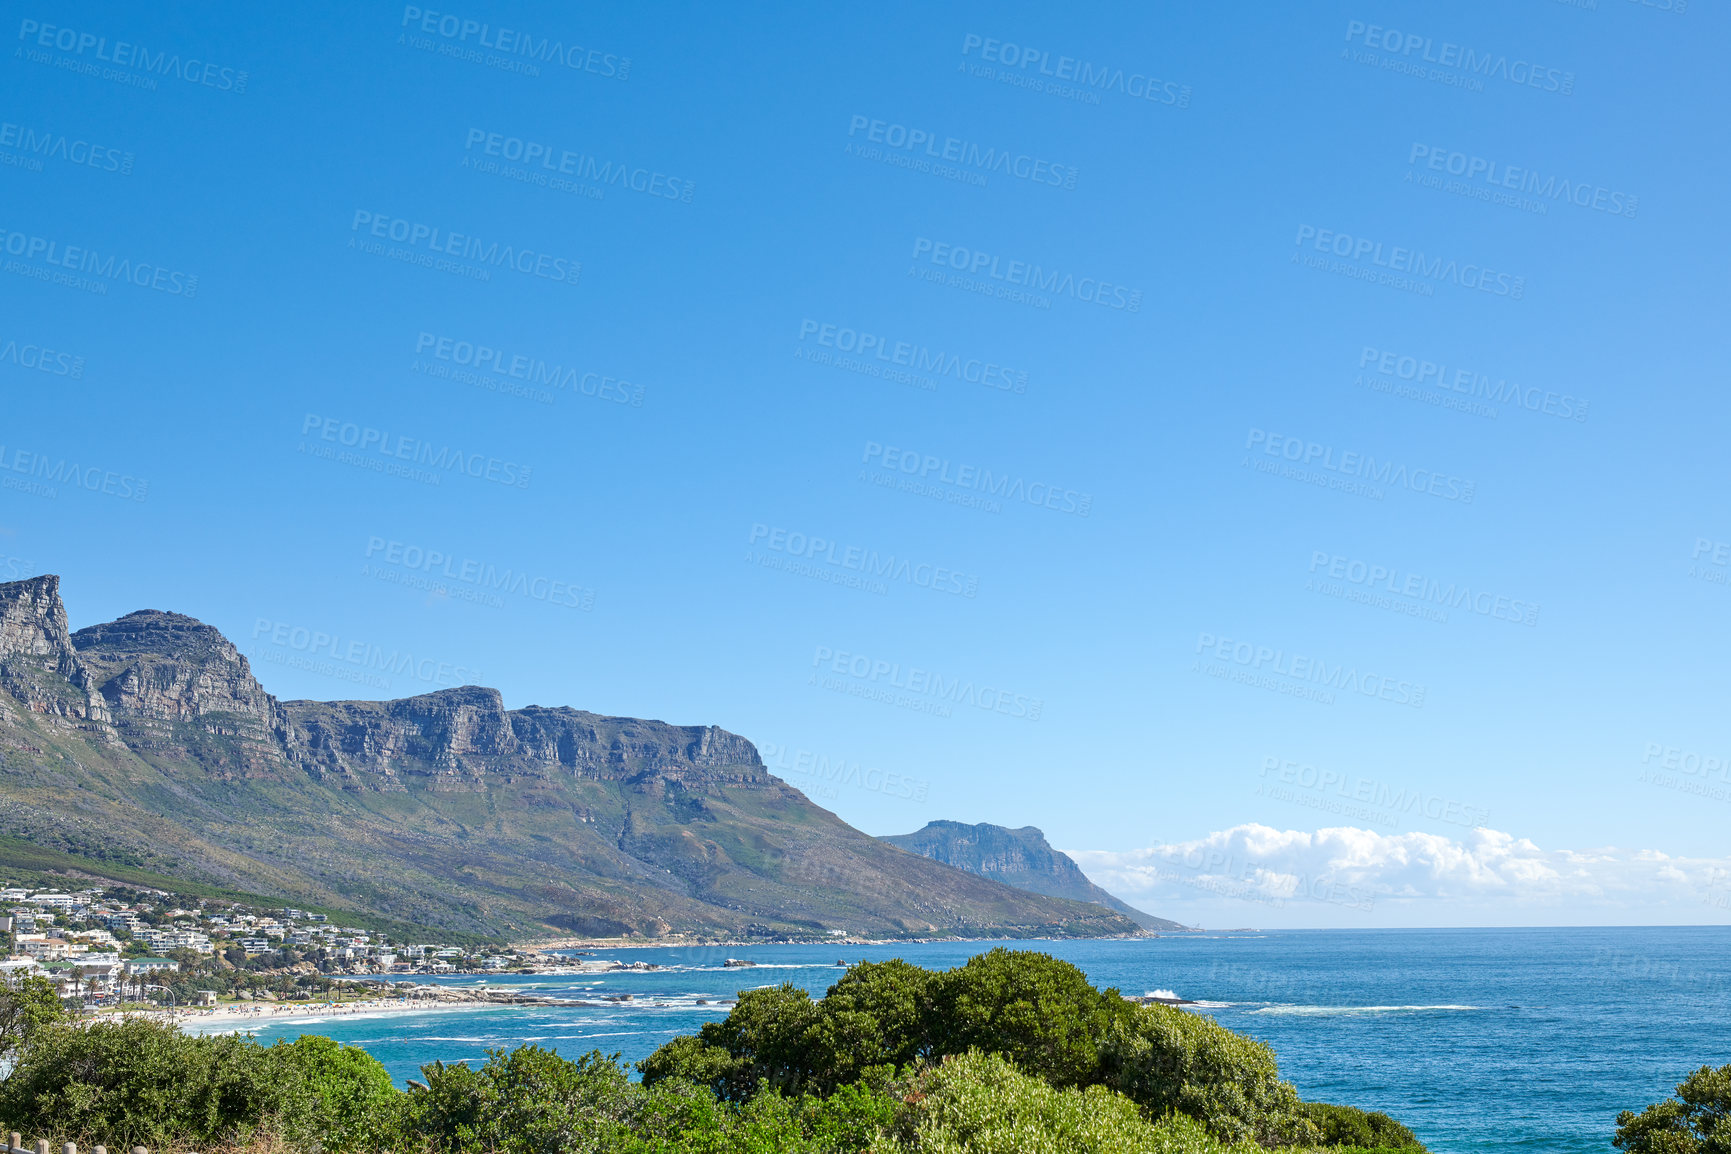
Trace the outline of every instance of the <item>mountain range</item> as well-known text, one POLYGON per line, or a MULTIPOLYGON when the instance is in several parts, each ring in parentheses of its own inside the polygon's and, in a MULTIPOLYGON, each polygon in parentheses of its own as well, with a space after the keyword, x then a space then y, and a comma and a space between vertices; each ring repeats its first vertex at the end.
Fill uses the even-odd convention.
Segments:
POLYGON ((1151 931, 1182 931, 1189 927, 1135 909, 1091 882, 1071 857, 1051 847, 1040 829, 1030 826, 1014 829, 986 823, 971 824, 939 819, 912 833, 881 838, 906 850, 971 873, 1001 881, 1025 891, 1106 906, 1151 931))
POLYGON ((876 937, 1100 936, 1143 932, 1136 920, 1079 890, 1049 897, 903 849, 854 829, 767 771, 751 741, 715 726, 685 726, 536 705, 507 711, 498 690, 470 685, 392 701, 281 701, 262 688, 244 655, 215 628, 180 613, 143 610, 71 633, 55 575, 0 584, 0 846, 29 846, 96 876, 124 869, 459 932, 531 940, 555 936, 821 937, 839 932, 876 937))

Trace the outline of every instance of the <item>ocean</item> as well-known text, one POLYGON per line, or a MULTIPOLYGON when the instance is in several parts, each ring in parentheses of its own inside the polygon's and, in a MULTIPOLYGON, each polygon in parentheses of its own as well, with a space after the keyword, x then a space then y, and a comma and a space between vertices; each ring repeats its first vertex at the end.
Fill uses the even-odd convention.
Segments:
MULTIPOLYGON (((1232 932, 1187 934, 1128 941, 1036 941, 1011 944, 1069 959, 1097 985, 1137 994, 1163 990, 1200 1003, 1191 1009, 1268 1043, 1304 1098, 1384 1110, 1405 1123, 1437 1154, 1497 1151, 1609 1152, 1617 1113, 1667 1097, 1691 1069, 1731 1062, 1731 927, 1232 932)), ((745 988, 789 982, 820 994, 840 975, 836 962, 901 957, 929 968, 949 968, 1001 942, 871 945, 794 945, 600 950, 583 956, 655 963, 662 969, 575 977, 494 977, 486 986, 596 999, 631 996, 603 1007, 501 1008, 370 1017, 301 1015, 259 1025, 261 1041, 313 1032, 364 1047, 401 1083, 429 1061, 481 1060, 486 1049, 536 1043, 572 1056, 594 1048, 638 1060, 667 1040, 726 1014, 715 1002, 745 988), (730 955, 759 963, 752 969, 723 968, 730 955)), ((472 986, 476 977, 442 980, 472 986)))

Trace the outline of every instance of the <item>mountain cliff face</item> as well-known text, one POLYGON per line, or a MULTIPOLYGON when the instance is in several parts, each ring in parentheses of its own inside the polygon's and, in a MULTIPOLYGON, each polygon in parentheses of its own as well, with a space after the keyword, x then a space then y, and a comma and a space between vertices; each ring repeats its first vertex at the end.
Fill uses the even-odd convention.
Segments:
POLYGON ((1181 923, 1159 918, 1134 909, 1091 882, 1071 858, 1051 847, 1040 830, 1031 826, 1015 829, 984 823, 972 825, 951 821, 933 821, 917 832, 881 839, 915 854, 1034 893, 1106 906, 1149 930, 1185 930, 1181 923))
POLYGON ((1134 922, 1091 904, 1043 897, 900 851, 849 826, 767 772, 751 742, 724 730, 534 706, 507 711, 498 691, 473 685, 395 701, 278 701, 257 682, 244 655, 216 629, 181 614, 146 610, 71 633, 55 576, 0 584, 0 833, 64 852, 304 902, 363 910, 428 926, 533 938, 557 930, 589 936, 692 934, 822 935, 834 929, 873 935, 1095 935, 1137 932, 1134 922))

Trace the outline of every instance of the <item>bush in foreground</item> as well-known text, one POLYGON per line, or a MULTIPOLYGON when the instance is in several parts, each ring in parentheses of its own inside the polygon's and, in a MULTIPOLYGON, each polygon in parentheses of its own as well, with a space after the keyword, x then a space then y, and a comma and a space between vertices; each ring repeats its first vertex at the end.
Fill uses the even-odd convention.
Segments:
POLYGON ((1614 1145, 1628 1154, 1731 1154, 1731 1063, 1716 1069, 1704 1065, 1678 1085, 1674 1097, 1649 1106, 1639 1114, 1627 1110, 1618 1115, 1614 1145))
POLYGON ((573 1061, 536 1046, 490 1051, 482 1064, 429 1065, 407 1093, 397 1091, 380 1065, 364 1052, 314 1035, 264 1048, 246 1037, 184 1037, 174 1027, 142 1019, 75 1024, 26 997, 13 1008, 14 1070, 0 1085, 0 1117, 34 1137, 159 1150, 279 1146, 324 1154, 1006 1154, 1047 1150, 1094 1154, 1236 1154, 1271 1147, 1423 1152, 1409 1131, 1384 1115, 1300 1101, 1267 1047, 1202 1016, 1163 1006, 1140 1006, 1090 986, 1077 968, 1042 954, 998 949, 944 973, 897 962, 857 965, 819 1001, 789 986, 746 992, 727 1018, 667 1044, 639 1064, 641 1084, 613 1057, 595 1051, 573 1061))
POLYGON ((331 1152, 372 1148, 373 1131, 398 1094, 382 1066, 364 1052, 312 1034, 267 1048, 235 1036, 187 1037, 172 1026, 138 1018, 81 1025, 55 1021, 37 1030, 11 1073, 0 1085, 0 1116, 22 1131, 115 1148, 245 1143, 263 1134, 306 1145, 316 1141, 331 1152))
POLYGON ((1131 1100, 1100 1085, 1060 1088, 1023 1073, 1003 1057, 974 1050, 925 1071, 908 1084, 904 1105, 889 1135, 871 1150, 876 1154, 1045 1154, 1055 1151, 1077 1154, 1262 1154, 1259 1146, 1221 1144, 1199 1121, 1174 1113, 1151 1123, 1131 1100))
POLYGON ((838 1085, 859 1081, 882 1087, 896 1071, 975 1049, 1005 1058, 1017 1069, 1056 1087, 1101 1086, 1121 1092, 1156 1118, 1174 1110, 1202 1122, 1220 1139, 1286 1145, 1324 1140, 1289 1083, 1281 1081, 1272 1050, 1203 1016, 1170 1007, 1129 1004, 1113 990, 1097 991, 1077 967, 1039 953, 998 948, 947 972, 932 972, 901 961, 855 965, 819 1002, 792 986, 744 992, 726 1021, 704 1024, 698 1036, 675 1039, 639 1064, 646 1085, 677 1077, 710 1087, 726 1100, 744 1101, 761 1083, 785 1092, 826 1093, 838 1085))

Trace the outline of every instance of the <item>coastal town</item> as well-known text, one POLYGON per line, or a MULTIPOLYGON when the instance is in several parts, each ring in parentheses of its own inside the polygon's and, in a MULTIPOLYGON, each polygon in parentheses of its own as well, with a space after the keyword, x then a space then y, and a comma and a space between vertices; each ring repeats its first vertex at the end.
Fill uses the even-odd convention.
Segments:
POLYGON ((61 998, 91 1007, 149 1002, 186 1007, 242 998, 267 1001, 341 998, 344 986, 355 992, 398 978, 411 981, 418 976, 539 972, 576 965, 570 958, 502 946, 400 940, 385 932, 335 923, 330 914, 289 907, 258 907, 239 902, 121 886, 46 890, 0 884, 0 941, 7 947, 0 974, 12 980, 28 974, 53 980, 61 998))

